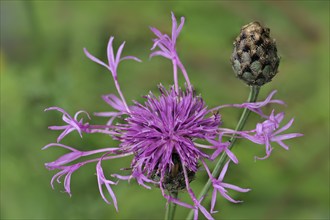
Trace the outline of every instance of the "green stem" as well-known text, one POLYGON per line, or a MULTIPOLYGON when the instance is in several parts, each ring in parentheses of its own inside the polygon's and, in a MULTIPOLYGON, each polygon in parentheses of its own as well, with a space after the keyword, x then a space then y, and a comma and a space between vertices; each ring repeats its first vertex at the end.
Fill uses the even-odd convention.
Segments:
MULTIPOLYGON (((176 204, 171 202, 168 202, 166 207, 165 220, 173 220, 174 218, 174 216, 176 208, 176 204)), ((172 192, 170 193, 171 197, 172 197, 176 199, 178 196, 178 192, 172 192)))
MULTIPOLYGON (((220 168, 224 166, 223 165, 227 159, 227 154, 223 152, 215 167, 212 173, 213 178, 214 177, 218 177, 220 173, 220 168)), ((237 131, 241 131, 244 127, 245 124, 251 111, 246 108, 245 108, 240 118, 235 130, 237 131)), ((258 86, 251 86, 249 96, 247 102, 256 102, 259 93, 260 87, 258 86)), ((206 195, 212 184, 211 180, 210 178, 207 182, 199 195, 199 199, 206 195)), ((230 144, 228 148, 231 149, 234 145, 237 139, 235 135, 233 135, 230 139, 230 144)), ((188 215, 187 220, 193 219, 193 210, 191 210, 188 215)))

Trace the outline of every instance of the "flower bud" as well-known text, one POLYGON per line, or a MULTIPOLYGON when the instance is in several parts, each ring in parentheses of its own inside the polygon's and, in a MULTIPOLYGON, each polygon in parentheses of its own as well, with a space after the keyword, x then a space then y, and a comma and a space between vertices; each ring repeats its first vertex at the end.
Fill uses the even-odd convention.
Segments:
POLYGON ((237 77, 242 80, 247 84, 253 86, 261 86, 266 83, 271 81, 278 71, 280 59, 277 54, 276 41, 270 37, 270 29, 263 27, 260 23, 256 22, 252 22, 242 27, 239 35, 234 42, 234 50, 232 54, 231 61, 233 69, 237 77))

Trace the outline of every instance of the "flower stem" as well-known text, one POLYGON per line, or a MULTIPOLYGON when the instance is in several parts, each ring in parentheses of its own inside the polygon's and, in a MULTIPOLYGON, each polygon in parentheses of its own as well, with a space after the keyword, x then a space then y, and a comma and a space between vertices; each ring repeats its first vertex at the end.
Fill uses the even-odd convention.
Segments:
MULTIPOLYGON (((227 153, 223 152, 214 169, 212 173, 212 176, 216 178, 218 177, 221 169, 220 169, 226 161, 227 159, 227 153)), ((246 122, 251 111, 246 108, 245 108, 240 118, 235 130, 237 131, 241 131, 243 129, 246 122)), ((258 86, 250 86, 250 91, 249 96, 247 102, 256 102, 259 93, 260 87, 258 86)), ((200 194, 199 195, 199 199, 206 195, 212 184, 211 179, 209 179, 203 188, 200 194)), ((234 134, 230 139, 230 144, 228 148, 230 149, 233 148, 237 138, 236 138, 234 134)), ((193 219, 193 210, 191 210, 188 215, 187 220, 189 220, 193 219)))
MULTIPOLYGON (((176 208, 176 204, 171 202, 168 202, 167 206, 166 207, 165 220, 173 220, 174 218, 174 216, 176 208)), ((176 199, 178 196, 178 192, 172 192, 171 191, 170 196, 176 199)))

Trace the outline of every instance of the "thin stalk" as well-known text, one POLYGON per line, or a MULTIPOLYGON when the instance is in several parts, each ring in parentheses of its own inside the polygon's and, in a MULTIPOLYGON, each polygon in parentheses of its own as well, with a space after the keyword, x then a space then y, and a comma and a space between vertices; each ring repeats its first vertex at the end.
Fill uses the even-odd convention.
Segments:
MULTIPOLYGON (((174 218, 176 208, 176 204, 171 202, 168 202, 167 206, 166 207, 165 220, 173 220, 174 218)), ((176 199, 178 196, 178 192, 172 192, 170 193, 171 197, 172 197, 176 199)))
MULTIPOLYGON (((221 168, 226 161, 227 159, 227 153, 223 152, 216 165, 212 173, 212 176, 216 178, 219 176, 221 168)), ((251 111, 246 108, 245 108, 240 118, 235 130, 237 131, 241 131, 244 127, 247 120, 251 111)), ((258 86, 251 86, 249 96, 247 102, 256 102, 259 93, 260 87, 258 86)), ((210 178, 203 188, 200 194, 199 195, 199 199, 206 195, 210 188, 212 183, 210 178)), ((234 145, 237 139, 235 135, 234 135, 229 140, 230 144, 228 148, 231 149, 234 145)), ((187 220, 189 220, 193 219, 193 210, 191 210, 187 216, 187 220)))

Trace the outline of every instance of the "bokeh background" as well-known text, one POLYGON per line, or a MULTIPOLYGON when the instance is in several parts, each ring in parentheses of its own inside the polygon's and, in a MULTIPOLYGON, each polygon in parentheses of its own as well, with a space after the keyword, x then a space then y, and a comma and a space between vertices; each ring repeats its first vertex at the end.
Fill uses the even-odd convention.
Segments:
MULTIPOLYGON (((101 100, 100 95, 115 92, 113 81, 106 69, 88 60, 82 52, 82 47, 87 47, 92 54, 105 60, 106 46, 109 36, 115 35, 115 47, 126 40, 124 55, 134 55, 144 60, 141 64, 129 61, 122 63, 119 69, 119 80, 126 99, 142 101, 141 97, 150 90, 155 91, 158 83, 172 85, 172 68, 170 62, 160 57, 148 59, 153 36, 148 27, 154 26, 168 33, 171 29, 170 11, 186 18, 186 23, 178 42, 178 51, 194 85, 209 106, 243 102, 248 94, 249 88, 234 77, 229 61, 233 40, 238 34, 241 26, 257 19, 271 29, 271 34, 277 41, 279 53, 281 57, 280 71, 273 81, 262 88, 260 98, 264 98, 271 90, 278 89, 277 98, 285 100, 289 107, 271 106, 286 112, 286 120, 295 117, 295 123, 289 132, 302 132, 306 136, 285 142, 290 146, 289 152, 277 145, 269 160, 254 162, 254 155, 264 155, 264 148, 245 141, 239 142, 233 150, 240 160, 239 165, 231 166, 226 178, 227 182, 254 189, 250 193, 241 194, 229 192, 234 198, 245 200, 243 204, 232 204, 222 198, 218 199, 216 219, 329 219, 329 1, 184 1, 180 2, 122 1, 2 1, 1 6, 1 183, 1 219, 163 219, 165 211, 165 202, 158 189, 147 190, 138 186, 133 180, 130 184, 122 182, 114 188, 118 199, 120 213, 102 201, 98 191, 94 165, 83 167, 72 175, 72 198, 63 192, 62 185, 58 184, 55 191, 51 189, 49 182, 54 172, 46 170, 43 164, 54 160, 66 151, 59 149, 40 150, 45 145, 56 140, 58 132, 47 130, 47 126, 61 123, 61 114, 54 112, 44 112, 45 107, 60 106, 72 114, 82 109, 92 112, 109 110, 108 105, 101 100)), ((118 146, 110 138, 100 135, 85 135, 82 141, 76 132, 63 139, 64 143, 78 148, 91 150, 96 148, 118 146)), ((240 114, 240 110, 223 110, 224 127, 234 127, 240 114)), ((129 167, 129 158, 103 164, 106 174, 116 173, 120 167, 129 167)), ((192 185, 197 193, 208 177, 202 171, 192 185)), ((176 217, 181 220, 188 214, 188 209, 178 207, 176 217)), ((248 129, 261 119, 253 115, 247 125, 248 129)), ((209 197, 204 204, 209 204, 209 197)))

